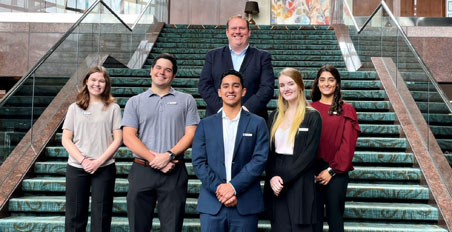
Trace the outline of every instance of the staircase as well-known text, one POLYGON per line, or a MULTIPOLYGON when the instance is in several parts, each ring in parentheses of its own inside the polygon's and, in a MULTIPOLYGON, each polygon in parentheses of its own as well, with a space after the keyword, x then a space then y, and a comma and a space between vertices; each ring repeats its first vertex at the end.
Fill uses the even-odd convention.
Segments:
POLYGON ((391 57, 399 70, 401 79, 405 81, 418 107, 423 114, 425 119, 430 126, 430 128, 442 150, 452 164, 452 117, 451 113, 429 80, 427 74, 423 71, 422 67, 417 60, 400 34, 397 34, 396 28, 385 28, 383 35, 379 28, 367 28, 358 36, 355 28, 349 28, 352 35, 352 39, 363 64, 360 70, 375 71, 370 58, 375 56, 384 57, 391 57))
MULTIPOLYGON (((422 184, 423 173, 415 165, 414 155, 408 152, 409 146, 407 140, 401 137, 401 127, 396 124, 396 115, 390 111, 391 105, 374 71, 347 72, 333 29, 327 26, 261 26, 253 28, 250 44, 255 47, 268 50, 272 55, 276 76, 283 67, 295 67, 301 71, 307 87, 306 94, 310 98, 310 87, 319 67, 327 63, 335 65, 341 72, 344 99, 356 108, 362 132, 358 140, 354 160, 355 171, 351 171, 345 213, 345 231, 448 231, 438 225, 439 211, 432 203, 429 188, 422 184)), ((152 59, 162 52, 168 52, 174 54, 178 60, 179 70, 173 84, 176 89, 193 95, 196 99, 201 117, 205 115, 205 103, 197 92, 197 86, 205 55, 208 50, 226 45, 225 26, 166 25, 153 48, 147 62, 142 69, 135 70, 119 68, 109 69, 112 79, 112 91, 122 109, 130 97, 143 92, 151 85, 149 70, 152 59)), ((8 217, 0 219, 0 231, 64 231, 65 191, 65 173, 67 154, 61 144, 61 130, 60 130, 36 163, 29 177, 25 179, 14 197, 10 199, 7 211, 8 217)), ((113 212, 112 231, 128 231, 126 196, 128 185, 127 176, 132 163, 132 153, 125 147, 121 147, 116 156, 117 174, 113 212)), ((196 203, 201 184, 194 174, 191 162, 191 149, 186 154, 189 182, 184 231, 198 231, 200 226, 196 203)), ((1 124, 0 129, 13 128, 13 135, 21 133, 20 125, 28 123, 26 114, 21 120, 21 112, 32 112, 24 106, 29 104, 29 94, 25 85, 21 91, 23 97, 12 98, 8 104, 10 111, 0 113, 1 124), (5 119, 12 117, 17 119, 5 119)), ((33 111, 37 114, 47 105, 59 89, 51 86, 55 79, 39 79, 47 87, 39 88, 40 106, 33 111)), ((437 123, 438 127, 432 127, 438 134, 450 135, 452 120, 450 116, 439 113, 430 116, 430 121, 437 123)), ((259 231, 270 231, 270 223, 262 219, 259 223, 259 231)), ((272 111, 276 106, 277 89, 269 106, 272 111)), ((154 227, 157 231, 159 226, 158 219, 154 219, 154 227)), ((446 148, 450 149, 452 142, 446 142, 446 148)), ((327 223, 323 228, 327 232, 327 223)))

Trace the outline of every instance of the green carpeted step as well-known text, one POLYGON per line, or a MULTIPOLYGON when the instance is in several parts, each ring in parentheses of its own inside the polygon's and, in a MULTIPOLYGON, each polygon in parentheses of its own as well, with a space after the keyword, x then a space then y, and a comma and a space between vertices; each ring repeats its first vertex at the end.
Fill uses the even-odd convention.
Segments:
MULTIPOLYGON (((413 153, 397 152, 383 152, 361 151, 356 151, 353 159, 353 163, 366 163, 370 164, 374 163, 391 164, 397 165, 402 164, 413 164, 413 153)), ((49 158, 67 158, 68 155, 65 149, 61 146, 55 147, 47 146, 45 156, 49 158)), ((133 157, 131 152, 127 147, 123 146, 118 149, 118 150, 115 156, 116 160, 126 159, 130 159, 133 157)), ((185 153, 185 160, 191 160, 191 147, 185 153)))
MULTIPOLYGON (((135 86, 139 87, 148 86, 150 87, 152 82, 150 78, 123 77, 115 77, 111 79, 111 83, 113 87, 131 87, 135 86)), ((354 89, 364 90, 371 89, 375 89, 379 90, 382 86, 380 81, 374 80, 345 80, 341 82, 341 87, 343 90, 354 89)), ((193 87, 197 87, 199 82, 199 78, 176 78, 172 81, 171 85, 175 88, 193 87)), ((312 80, 304 80, 305 85, 307 89, 311 89, 314 81, 312 80)), ((275 88, 278 88, 278 83, 275 79, 275 88)))
POLYGON ((0 120, 0 131, 26 131, 30 129, 31 125, 32 124, 30 119, 15 119, 9 118, 11 119, 4 119, 0 120))
MULTIPOLYGON (((288 34, 284 35, 274 34, 260 34, 262 33, 254 34, 252 31, 252 35, 250 39, 250 43, 253 44, 254 41, 265 40, 271 41, 272 40, 336 40, 337 43, 337 37, 334 35, 321 35, 299 34, 288 34)), ((159 39, 177 38, 184 39, 190 38, 191 39, 197 39, 195 38, 202 39, 227 39, 225 33, 212 34, 194 33, 185 33, 187 34, 179 33, 171 33, 161 32, 159 35, 159 39)))
MULTIPOLYGON (((344 100, 361 100, 365 99, 370 100, 374 100, 378 99, 383 100, 386 96, 385 90, 369 90, 365 91, 347 90, 343 90, 342 93, 344 100)), ((150 87, 112 87, 112 92, 113 96, 131 96, 139 94, 148 90, 150 87)), ((195 86, 190 88, 176 88, 178 91, 192 95, 196 98, 200 96, 197 88, 195 86)), ((307 89, 309 90, 304 91, 306 96, 309 100, 310 96, 311 90, 307 89)), ((274 89, 274 98, 278 97, 278 89, 274 89)))
MULTIPOLYGON (((355 167, 355 169, 349 173, 351 179, 360 180, 400 180, 415 181, 419 180, 422 174, 419 169, 415 168, 395 167, 355 167)), ((53 161, 43 162, 40 161, 35 164, 34 168, 34 172, 37 174, 65 175, 67 163, 64 161, 51 162, 53 161)), ((129 173, 132 163, 131 161, 127 162, 116 162, 116 169, 118 175, 126 175, 129 173)), ((191 163, 185 163, 189 175, 194 176, 195 174, 191 163)))
POLYGON ((423 115, 426 121, 429 122, 430 125, 452 125, 452 115, 450 114, 427 113, 423 113, 423 115))
POLYGON ((439 145, 443 151, 444 152, 446 152, 451 153, 452 151, 452 139, 437 139, 437 141, 439 145))
MULTIPOLYGON (((374 183, 370 184, 364 183, 356 183, 352 182, 348 184, 347 198, 360 199, 389 199, 412 200, 428 200, 430 196, 428 187, 414 184, 407 184, 403 185, 397 184, 382 184, 374 183)), ((37 177, 25 180, 22 186, 22 190, 28 192, 65 192, 65 177, 37 177)), ((128 180, 125 178, 117 178, 115 185, 115 193, 128 193, 128 180)), ((188 182, 188 194, 199 194, 201 185, 200 179, 190 179, 188 182)), ((261 187, 263 188, 265 182, 261 180, 261 187)))
MULTIPOLYGON (((276 55, 282 55, 286 56, 291 55, 291 56, 310 55, 317 55, 321 54, 325 56, 341 56, 341 54, 340 50, 322 50, 321 52, 316 50, 267 50, 272 56, 272 57, 276 55)), ((199 55, 205 56, 207 52, 214 48, 204 48, 190 49, 184 48, 186 49, 178 48, 163 48, 153 47, 152 49, 152 53, 157 53, 157 54, 165 52, 173 54, 189 54, 187 55, 196 54, 201 54, 199 55)), ((226 45, 224 45, 220 47, 224 47, 226 45)), ((275 60, 274 57, 273 60, 275 60)))
POLYGON ((429 112, 430 113, 448 113, 450 112, 447 106, 444 102, 416 102, 416 103, 418 107, 421 112, 425 113, 429 112))
POLYGON ((34 108, 28 107, 6 107, 0 111, 0 118, 4 118, 11 119, 11 118, 18 119, 25 119, 27 116, 29 119, 33 112, 33 116, 36 117, 40 116, 45 109, 45 107, 32 107, 34 108))
MULTIPOLYGON (((13 216, 6 218, 0 219, 0 227, 4 229, 5 232, 17 231, 19 227, 23 231, 41 231, 64 232, 64 216, 44 216, 40 217, 32 216, 13 216)), ((345 222, 344 227, 345 231, 352 232, 385 232, 389 231, 394 232, 423 232, 427 231, 434 232, 446 232, 448 231, 436 225, 426 224, 415 224, 387 223, 357 222, 345 222)), ((128 219, 125 217, 113 217, 111 231, 114 232, 125 232, 129 231, 128 224, 128 219)), ((184 220, 182 232, 191 232, 200 230, 200 219, 186 218, 184 220)), ((258 226, 258 232, 270 232, 270 225, 268 221, 260 220, 258 226)), ((153 219, 153 230, 159 230, 159 219, 153 219)), ((328 226, 325 222, 323 229, 326 232, 328 231, 328 226)))
MULTIPOLYGON (((257 44, 252 46, 259 49, 270 50, 325 50, 335 50, 339 49, 339 45, 335 44, 336 45, 294 45, 280 44, 276 45, 268 44, 257 44)), ((173 48, 196 49, 212 49, 220 47, 223 47, 228 44, 192 44, 186 43, 188 44, 172 43, 158 43, 154 45, 157 48, 173 48)))
MULTIPOLYGON (((326 54, 323 56, 313 53, 312 55, 308 54, 303 54, 295 56, 291 55, 287 55, 279 54, 276 51, 273 56, 272 50, 272 60, 279 61, 286 61, 290 60, 299 61, 301 60, 306 61, 322 61, 326 62, 331 61, 344 61, 343 57, 339 54, 329 53, 331 54, 326 54)), ((204 61, 205 59, 205 54, 181 54, 177 53, 179 54, 173 54, 177 60, 179 65, 182 60, 199 60, 204 61)), ((154 58, 161 54, 159 52, 155 52, 150 54, 147 60, 146 64, 151 64, 154 58)))
MULTIPOLYGON (((251 30, 252 32, 252 36, 254 35, 263 34, 286 35, 335 35, 335 34, 333 30, 251 30)), ((203 34, 225 34, 225 29, 181 29, 163 28, 161 32, 165 33, 184 34, 190 34, 188 33, 198 34, 202 33, 203 34)))
MULTIPOLYGON (((258 46, 262 44, 270 45, 271 44, 280 44, 282 43, 287 44, 310 45, 337 45, 338 43, 336 39, 332 39, 328 40, 316 38, 310 39, 296 40, 290 39, 286 39, 282 41, 281 40, 261 39, 251 37, 249 42, 254 46, 258 46)), ((157 43, 192 43, 197 44, 195 43, 210 44, 221 44, 228 45, 228 40, 225 34, 222 38, 184 38, 164 37, 160 37, 157 39, 157 43)))
MULTIPOLYGON (((272 65, 275 67, 291 67, 303 69, 303 68, 308 67, 319 68, 327 62, 323 61, 272 61, 272 65)), ((180 60, 179 62, 178 60, 178 65, 191 66, 195 67, 196 66, 202 67, 204 64, 204 60, 180 60)), ((337 67, 345 67, 345 63, 342 61, 328 61, 327 63, 333 65, 337 67)), ((149 63, 145 65, 142 67, 149 70, 151 67, 150 63, 149 63)))
POLYGON ((55 96, 36 96, 33 98, 30 96, 15 96, 17 95, 10 97, 6 103, 5 102, 5 106, 23 106, 27 107, 36 106, 48 106, 55 96))
MULTIPOLYGON (((137 77, 150 78, 149 74, 151 70, 147 69, 135 69, 113 68, 109 68, 109 75, 114 76, 137 77)), ((345 80, 348 79, 359 79, 376 80, 376 73, 368 71, 347 72, 343 71, 345 72, 341 72, 341 79, 345 80)), ((178 77, 199 77, 202 69, 201 66, 195 69, 191 69, 183 67, 179 67, 177 74, 178 77)), ((304 79, 314 79, 317 73, 317 69, 304 69, 300 70, 304 79)), ((282 68, 274 68, 275 75, 278 75, 282 68)))
MULTIPOLYGON (((309 30, 313 31, 314 30, 334 30, 334 27, 327 25, 312 25, 304 24, 302 25, 250 25, 250 29, 253 30, 305 30, 305 31, 309 30)), ((226 29, 226 25, 203 25, 183 24, 165 24, 164 28, 181 29, 220 29, 224 30, 226 29)), ((267 34, 271 34, 273 33, 269 33, 267 34)))
POLYGON ((34 79, 32 78, 27 79, 24 84, 29 85, 33 85, 33 81, 35 85, 50 85, 63 86, 69 79, 69 77, 65 77, 61 76, 63 77, 35 77, 34 79))
MULTIPOLYGON (((412 220, 433 221, 438 220, 438 209, 427 204, 411 203, 387 203, 365 202, 346 202, 345 207, 344 218, 349 219, 368 219, 393 220, 412 220)), ((21 212, 56 212, 63 213, 65 210, 65 196, 26 196, 28 197, 14 198, 9 201, 8 208, 10 212, 20 211, 21 212)), ((127 208, 126 197, 115 197, 113 204, 113 213, 127 213, 127 208)), ((186 202, 185 211, 186 214, 198 214, 196 209, 197 199, 191 198, 187 198, 186 202)))
POLYGON ((36 95, 45 96, 56 96, 60 90, 61 90, 62 86, 38 86, 24 85, 17 91, 15 95, 19 95, 32 97, 31 96, 31 95, 34 91, 35 97, 36 95))

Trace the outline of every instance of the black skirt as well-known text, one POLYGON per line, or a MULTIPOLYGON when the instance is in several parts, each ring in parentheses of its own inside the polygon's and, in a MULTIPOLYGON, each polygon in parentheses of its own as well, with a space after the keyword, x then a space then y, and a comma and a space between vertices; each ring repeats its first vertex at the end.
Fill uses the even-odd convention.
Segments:
MULTIPOLYGON (((297 179, 289 183, 284 183, 283 188, 278 197, 274 195, 270 185, 270 177, 266 178, 264 190, 265 210, 265 214, 271 221, 278 220, 281 214, 278 210, 287 210, 289 213, 291 224, 315 224, 322 221, 323 213, 323 209, 318 209, 318 201, 320 200, 316 195, 316 191, 314 179, 314 170, 313 167, 308 169, 297 179)), ((284 155, 276 154, 274 158, 274 163, 269 165, 274 165, 275 173, 289 166, 293 163, 293 155, 284 155)))

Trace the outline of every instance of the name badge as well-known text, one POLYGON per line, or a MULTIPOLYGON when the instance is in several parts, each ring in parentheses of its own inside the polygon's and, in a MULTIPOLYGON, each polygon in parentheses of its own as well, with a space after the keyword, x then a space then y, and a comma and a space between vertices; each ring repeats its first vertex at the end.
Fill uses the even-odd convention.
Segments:
POLYGON ((169 102, 166 104, 171 105, 176 105, 178 103, 176 102, 169 102))
POLYGON ((244 136, 250 137, 253 136, 252 133, 243 133, 243 137, 244 136))
POLYGON ((83 111, 83 114, 86 115, 91 115, 91 112, 85 111, 83 111))
POLYGON ((304 132, 310 131, 309 130, 309 128, 299 128, 299 131, 304 132))
POLYGON ((337 112, 335 111, 332 113, 335 115, 337 115, 337 112))

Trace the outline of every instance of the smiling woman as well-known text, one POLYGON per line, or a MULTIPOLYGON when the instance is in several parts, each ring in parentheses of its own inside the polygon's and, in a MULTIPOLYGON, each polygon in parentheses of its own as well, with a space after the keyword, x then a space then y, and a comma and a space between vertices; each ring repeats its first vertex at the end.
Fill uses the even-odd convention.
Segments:
POLYGON ((63 126, 62 144, 69 154, 68 164, 66 170, 66 204, 65 225, 66 231, 86 231, 89 212, 89 200, 90 194, 92 199, 91 214, 91 231, 110 231, 116 170, 113 155, 122 143, 121 118, 121 111, 111 95, 110 79, 107 71, 104 67, 98 66, 90 69, 82 81, 83 88, 77 97, 77 101, 70 105, 63 126))
POLYGON ((279 80, 278 108, 270 116, 268 122, 270 133, 270 149, 266 172, 266 179, 264 191, 266 215, 271 219, 272 231, 314 231, 315 224, 321 221, 322 211, 316 207, 317 203, 316 192, 314 180, 314 169, 312 165, 316 155, 319 143, 321 128, 321 121, 320 114, 309 105, 304 94, 305 86, 300 72, 293 68, 286 68, 280 73, 279 80))
MULTIPOLYGON (((348 171, 353 170, 352 161, 358 136, 360 132, 356 112, 352 105, 346 103, 342 100, 341 89, 341 80, 339 72, 334 66, 328 65, 324 65, 319 70, 313 84, 312 91, 312 106, 318 110, 322 117, 322 130, 317 158, 315 163, 317 188, 320 199, 318 208, 323 211, 325 205, 329 228, 330 231, 344 231, 343 217, 345 206, 345 199, 349 178, 348 171)), ((317 231, 322 231, 322 224, 319 224, 317 231)))

